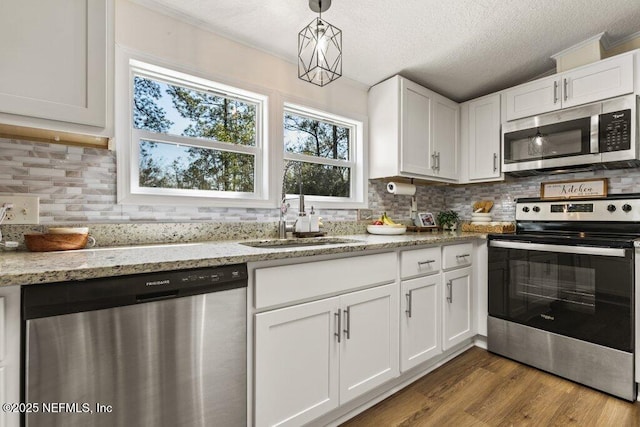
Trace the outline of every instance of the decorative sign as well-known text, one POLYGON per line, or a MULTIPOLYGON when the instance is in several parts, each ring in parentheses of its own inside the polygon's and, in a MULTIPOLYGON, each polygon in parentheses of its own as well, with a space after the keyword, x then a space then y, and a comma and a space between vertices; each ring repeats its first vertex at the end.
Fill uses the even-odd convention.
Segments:
POLYGON ((607 197, 608 182, 606 178, 598 178, 596 179, 561 181, 541 183, 541 198, 548 199, 566 199, 592 197, 607 197))

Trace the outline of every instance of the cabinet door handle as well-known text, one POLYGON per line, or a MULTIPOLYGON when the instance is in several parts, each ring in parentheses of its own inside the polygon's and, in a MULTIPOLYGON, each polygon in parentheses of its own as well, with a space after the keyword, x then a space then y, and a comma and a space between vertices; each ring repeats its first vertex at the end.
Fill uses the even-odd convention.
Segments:
POLYGON ((437 165, 436 161, 437 157, 437 153, 435 152, 431 155, 432 159, 432 170, 436 171, 437 169, 437 165))
POLYGON ((412 316, 412 290, 411 290, 406 294, 407 302, 407 308, 405 311, 405 312, 408 316, 410 319, 412 316))
POLYGON ((350 339, 350 307, 348 306, 344 311, 346 329, 343 330, 344 334, 345 332, 346 339, 350 339))
POLYGON ((437 260, 427 260, 423 261, 420 261, 416 264, 418 264, 418 268, 420 268, 424 265, 426 264, 426 265, 437 262, 435 261, 437 260))
POLYGON ((465 258, 470 256, 470 254, 459 254, 461 255, 456 255, 456 259, 465 258))
POLYGON ((555 105, 558 101, 558 93, 557 95, 558 89, 558 84, 557 80, 555 81, 554 82, 554 99, 553 104, 555 105))
POLYGON ((449 280, 446 285, 447 287, 447 294, 448 292, 447 298, 446 296, 448 302, 451 303, 453 302, 452 287, 452 280, 449 280))
POLYGON ((497 164, 497 153, 493 153, 493 172, 497 172, 498 169, 497 164))
POLYGON ((437 157, 436 155, 437 161, 437 169, 439 173, 440 170, 440 154, 442 153, 438 152, 437 153, 437 157))
POLYGON ((338 309, 338 313, 333 313, 337 320, 337 326, 336 331, 334 334, 337 338, 338 343, 342 342, 341 341, 341 332, 340 334, 341 328, 341 318, 342 310, 340 309, 338 309))
POLYGON ((569 79, 565 78, 563 80, 563 91, 564 101, 567 101, 568 99, 568 80, 569 79))

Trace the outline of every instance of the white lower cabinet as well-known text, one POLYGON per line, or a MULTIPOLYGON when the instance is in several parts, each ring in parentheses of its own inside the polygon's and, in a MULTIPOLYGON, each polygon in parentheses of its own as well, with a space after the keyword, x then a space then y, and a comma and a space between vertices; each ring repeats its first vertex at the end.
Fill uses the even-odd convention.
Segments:
POLYGON ((255 426, 291 426, 304 424, 398 375, 398 321, 397 284, 393 283, 325 299, 255 314, 255 426))
POLYGON ((436 274, 428 276, 402 281, 401 286, 401 347, 400 356, 402 373, 412 368, 442 353, 441 338, 441 274, 436 274))
POLYGON ((473 328, 472 291, 472 267, 466 267, 443 272, 444 296, 442 299, 443 311, 443 350, 446 350, 454 346, 475 335, 473 328))
POLYGON ((339 308, 339 298, 335 297, 255 315, 255 418, 257 426, 286 425, 301 425, 337 407, 339 403, 338 358, 339 347, 334 335, 338 320, 334 318, 339 308))
MULTIPOLYGON (((0 288, 0 403, 20 403, 20 286, 9 286, 0 288)), ((0 411, 0 427, 18 427, 20 423, 20 414, 16 412, 10 412, 0 411)))
POLYGON ((399 372, 399 363, 398 348, 399 344, 397 295, 398 289, 397 284, 392 284, 347 294, 341 297, 341 304, 343 309, 342 335, 340 349, 340 403, 342 404, 397 376, 399 372))

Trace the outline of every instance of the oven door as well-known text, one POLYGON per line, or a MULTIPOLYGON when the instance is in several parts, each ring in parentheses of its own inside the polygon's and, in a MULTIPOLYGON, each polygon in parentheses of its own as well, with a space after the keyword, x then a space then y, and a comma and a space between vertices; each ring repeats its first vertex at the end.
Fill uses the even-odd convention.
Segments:
POLYGON ((577 246, 501 240, 490 240, 488 253, 489 257, 488 285, 489 315, 498 318, 627 352, 633 352, 633 319, 632 310, 634 275, 633 249, 577 246))

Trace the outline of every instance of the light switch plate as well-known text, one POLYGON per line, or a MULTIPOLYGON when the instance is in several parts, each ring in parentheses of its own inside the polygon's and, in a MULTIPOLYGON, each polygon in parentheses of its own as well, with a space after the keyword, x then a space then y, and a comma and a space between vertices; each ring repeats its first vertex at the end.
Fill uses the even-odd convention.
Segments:
POLYGON ((0 195, 0 207, 7 205, 13 205, 7 211, 2 224, 39 224, 39 196, 14 196, 0 195))

